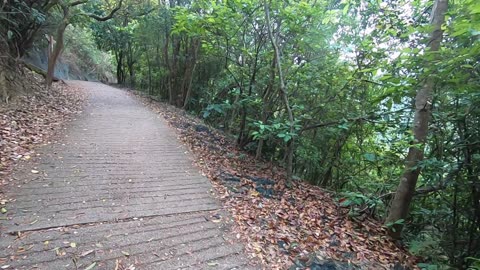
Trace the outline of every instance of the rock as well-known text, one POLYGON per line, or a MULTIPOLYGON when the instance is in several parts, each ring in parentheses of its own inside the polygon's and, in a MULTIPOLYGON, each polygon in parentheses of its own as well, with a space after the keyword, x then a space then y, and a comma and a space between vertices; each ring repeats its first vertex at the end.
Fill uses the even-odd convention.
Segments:
POLYGON ((303 269, 318 270, 346 270, 361 269, 349 263, 345 262, 336 261, 331 259, 327 259, 323 260, 315 256, 309 255, 311 256, 305 259, 298 258, 295 262, 295 264, 290 267, 289 270, 299 270, 303 269))
POLYGON ((209 128, 203 125, 196 125, 195 128, 196 131, 199 132, 204 132, 209 134, 210 132, 209 128))
POLYGON ((277 193, 273 188, 273 187, 275 183, 273 180, 265 178, 255 177, 247 177, 254 182, 255 182, 256 186, 255 190, 267 198, 270 198, 276 195, 277 195, 277 193))

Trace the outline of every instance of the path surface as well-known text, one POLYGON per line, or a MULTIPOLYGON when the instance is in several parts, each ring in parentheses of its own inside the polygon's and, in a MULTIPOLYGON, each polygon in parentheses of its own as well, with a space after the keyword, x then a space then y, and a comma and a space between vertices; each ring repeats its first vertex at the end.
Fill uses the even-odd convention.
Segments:
POLYGON ((79 118, 69 124, 67 129, 57 142, 37 149, 40 155, 32 161, 19 165, 14 174, 15 186, 7 187, 6 196, 17 200, 8 205, 8 220, 1 220, 0 255, 0 266, 11 265, 5 269, 104 269, 149 269, 248 269, 241 244, 233 244, 224 224, 217 219, 221 214, 218 203, 211 195, 211 185, 192 164, 185 147, 178 142, 175 134, 160 117, 122 91, 99 83, 81 82, 70 82, 86 89, 91 93, 89 103, 79 118))

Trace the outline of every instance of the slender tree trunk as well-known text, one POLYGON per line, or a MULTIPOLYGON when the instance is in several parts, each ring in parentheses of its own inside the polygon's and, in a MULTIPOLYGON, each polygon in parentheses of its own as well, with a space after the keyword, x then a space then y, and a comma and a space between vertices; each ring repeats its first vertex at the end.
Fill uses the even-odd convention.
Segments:
POLYGON ((57 29, 56 43, 48 59, 48 66, 46 80, 46 87, 49 88, 51 87, 53 80, 56 63, 63 49, 64 45, 64 33, 66 28, 69 24, 68 11, 64 11, 64 17, 57 29))
POLYGON ((147 91, 148 95, 152 95, 152 66, 150 58, 148 53, 148 49, 146 44, 144 44, 144 47, 147 60, 148 72, 148 87, 147 91))
POLYGON ((173 104, 173 92, 171 78, 170 79, 171 74, 171 70, 169 56, 169 52, 170 34, 169 32, 166 28, 165 37, 165 44, 163 50, 164 59, 165 65, 167 69, 169 72, 166 80, 169 104, 173 104))
MULTIPOLYGON (((225 126, 225 129, 227 133, 230 133, 234 123, 237 117, 238 113, 238 110, 235 105, 230 116, 230 118, 225 126)), ((237 104, 239 102, 241 94, 237 94, 232 104, 233 105, 237 104)), ((239 84, 237 86, 239 89, 239 93, 243 93, 243 85, 239 84)), ((238 142, 238 137, 237 139, 237 144, 238 142)))
MULTIPOLYGON (((240 123, 238 136, 237 141, 237 145, 241 147, 245 146, 244 145, 245 130, 246 124, 246 114, 247 116, 245 105, 242 101, 239 111, 240 111, 240 123)), ((239 99, 244 97, 244 90, 243 85, 241 88, 240 86, 240 91, 238 97, 239 99)), ((232 119, 234 120, 233 116, 232 119)), ((243 84, 243 79, 242 82, 243 84)))
POLYGON ((459 132, 461 140, 470 146, 464 148, 464 158, 465 162, 467 183, 471 186, 471 204, 469 218, 467 228, 468 226, 468 243, 466 253, 468 255, 474 254, 477 249, 478 251, 478 232, 480 228, 480 179, 478 170, 473 157, 477 151, 475 144, 472 139, 476 138, 474 134, 472 134, 467 121, 467 117, 463 117, 462 121, 459 121, 459 125, 463 132, 459 132))
POLYGON ((284 80, 282 67, 281 64, 280 52, 278 47, 277 42, 273 35, 271 28, 270 21, 270 14, 268 5, 266 0, 265 0, 264 5, 266 18, 266 22, 269 36, 271 42, 274 49, 275 56, 278 75, 280 83, 280 93, 284 103, 287 113, 288 113, 289 125, 290 126, 289 131, 292 137, 287 143, 286 158, 287 184, 291 181, 293 173, 293 160, 294 144, 294 140, 293 135, 295 131, 294 128, 294 118, 292 110, 290 106, 287 92, 284 80))
POLYGON ((134 50, 135 50, 131 42, 128 42, 127 44, 126 57, 128 72, 129 76, 129 86, 133 88, 136 84, 135 72, 135 68, 134 67, 136 62, 135 58, 135 54, 134 50))
MULTIPOLYGON (((273 91, 275 72, 276 63, 275 62, 275 58, 274 58, 271 65, 270 71, 269 82, 265 91, 262 97, 262 111, 261 115, 262 119, 262 123, 266 125, 268 117, 268 112, 270 105, 269 103, 270 95, 273 91)), ((256 156, 254 157, 258 160, 261 158, 262 154, 263 148, 265 141, 262 137, 258 143, 256 151, 256 156)))
POLYGON ((122 48, 120 52, 119 62, 117 62, 117 69, 118 83, 123 85, 124 83, 125 85, 125 76, 124 59, 124 53, 122 48))
MULTIPOLYGON (((415 100, 415 110, 413 131, 414 139, 409 149, 404 172, 401 179, 390 208, 389 214, 386 220, 387 224, 396 222, 407 217, 412 199, 414 194, 417 181, 421 170, 418 164, 423 160, 424 152, 424 147, 427 137, 431 111, 434 83, 434 78, 430 75, 425 80, 420 90, 418 90, 415 100)), ((439 50, 443 35, 442 25, 445 21, 445 16, 448 6, 448 0, 436 0, 432 11, 431 22, 433 29, 428 44, 429 52, 435 52, 439 50)), ((401 232, 403 228, 403 224, 395 224, 390 232, 392 236, 397 239, 401 238, 401 232)))
POLYGON ((197 66, 197 62, 198 52, 201 42, 200 40, 196 40, 193 44, 193 51, 192 49, 193 55, 192 64, 193 66, 189 73, 189 75, 186 79, 188 78, 185 96, 183 105, 183 109, 187 110, 192 93, 193 84, 193 80, 195 72, 195 70, 197 66))
POLYGON ((172 59, 170 67, 169 77, 170 79, 170 92, 169 103, 172 105, 178 106, 178 91, 179 93, 178 84, 178 74, 177 76, 178 68, 179 54, 181 46, 181 42, 178 37, 172 37, 172 59))
POLYGON ((198 51, 201 43, 200 39, 194 39, 193 41, 192 39, 191 52, 192 58, 190 61, 189 67, 186 71, 184 78, 184 84, 185 82, 184 90, 183 109, 187 109, 190 100, 194 75, 197 64, 198 51))
POLYGON ((4 102, 8 103, 9 97, 10 86, 8 81, 7 78, 7 68, 2 65, 4 64, 0 62, 0 91, 1 89, 0 96, 0 102, 6 101, 4 102))
POLYGON ((117 64, 116 71, 117 83, 119 84, 123 84, 122 67, 123 69, 123 53, 120 49, 120 51, 115 50, 115 57, 117 64))

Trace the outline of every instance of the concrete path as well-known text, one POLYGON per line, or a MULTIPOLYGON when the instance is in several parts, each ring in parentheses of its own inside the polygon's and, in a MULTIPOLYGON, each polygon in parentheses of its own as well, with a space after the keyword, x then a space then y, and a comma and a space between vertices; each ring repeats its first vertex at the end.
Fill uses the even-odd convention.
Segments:
POLYGON ((243 254, 243 246, 234 242, 224 223, 225 218, 218 203, 211 195, 212 188, 208 180, 192 165, 187 149, 178 142, 175 134, 158 114, 152 112, 124 92, 102 84, 87 82, 70 82, 89 90, 91 94, 89 104, 79 118, 71 123, 57 142, 37 149, 41 156, 19 165, 14 174, 15 186, 7 187, 6 196, 16 201, 8 204, 7 220, 0 220, 0 268, 11 269, 226 269, 250 269, 243 254))

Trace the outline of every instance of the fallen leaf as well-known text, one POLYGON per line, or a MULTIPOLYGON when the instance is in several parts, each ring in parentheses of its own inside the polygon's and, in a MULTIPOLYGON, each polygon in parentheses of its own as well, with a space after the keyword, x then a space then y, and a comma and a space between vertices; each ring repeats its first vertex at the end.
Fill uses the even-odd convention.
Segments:
POLYGON ((58 247, 57 247, 55 248, 54 249, 54 250, 57 256, 62 256, 66 255, 66 252, 62 250, 58 247))
POLYGON ((96 262, 95 262, 91 264, 86 268, 83 270, 89 270, 93 269, 96 265, 96 262))
POLYGON ((84 257, 94 252, 94 250, 88 250, 86 251, 81 253, 80 256, 80 257, 84 257))
MULTIPOLYGON (((399 261, 415 264, 415 258, 403 250, 399 249, 388 237, 381 223, 376 220, 368 218, 354 224, 348 215, 335 199, 330 192, 302 181, 296 181, 289 186, 285 184, 286 174, 284 169, 273 163, 260 161, 253 156, 237 148, 234 141, 220 131, 207 126, 203 121, 187 114, 183 111, 168 104, 153 102, 131 93, 155 111, 159 113, 176 132, 179 138, 192 151, 184 153, 194 155, 195 163, 201 168, 201 174, 209 178, 214 189, 212 193, 222 201, 226 210, 230 212, 233 223, 234 238, 245 240, 248 253, 272 269, 288 269, 298 257, 322 253, 321 257, 335 260, 362 263, 360 259, 352 259, 344 254, 362 254, 360 258, 382 266, 373 268, 386 268, 399 261), (384 251, 388 251, 388 256, 380 257, 384 251), (374 236, 383 236, 378 239, 374 236)), ((220 222, 220 218, 205 218, 214 223, 220 222)))

